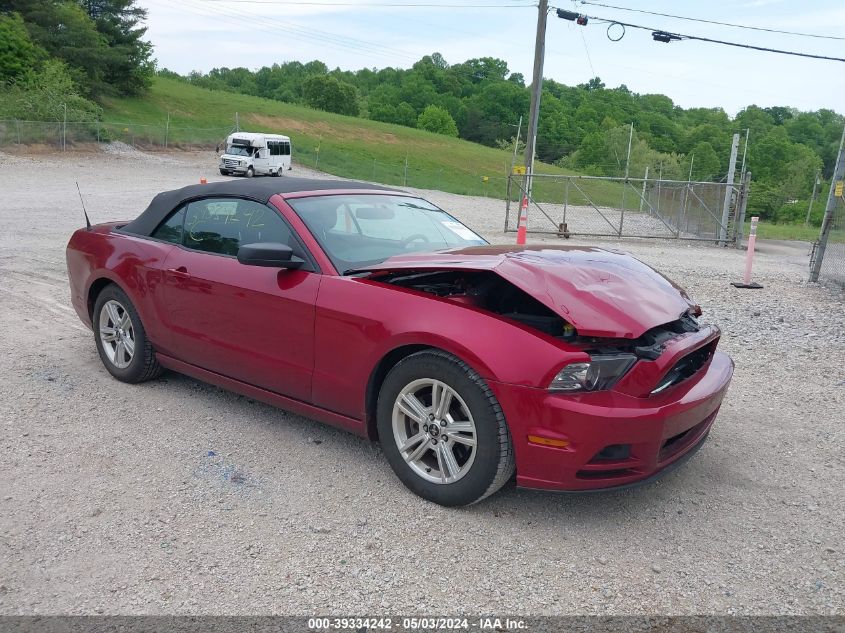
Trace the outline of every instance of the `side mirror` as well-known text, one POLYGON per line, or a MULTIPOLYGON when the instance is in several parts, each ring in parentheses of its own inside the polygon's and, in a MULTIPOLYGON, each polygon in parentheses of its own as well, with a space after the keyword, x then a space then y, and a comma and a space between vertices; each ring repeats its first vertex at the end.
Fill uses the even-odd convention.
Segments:
POLYGON ((237 258, 240 263, 245 265, 291 269, 298 269, 304 264, 304 260, 293 255, 293 251, 288 245, 279 243, 254 243, 240 246, 237 253, 237 258))

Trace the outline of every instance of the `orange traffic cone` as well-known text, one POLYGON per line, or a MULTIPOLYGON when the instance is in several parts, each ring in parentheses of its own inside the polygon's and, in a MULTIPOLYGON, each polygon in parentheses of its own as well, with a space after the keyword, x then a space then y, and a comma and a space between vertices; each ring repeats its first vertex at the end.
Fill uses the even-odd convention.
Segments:
POLYGON ((203 177, 201 178, 200 179, 200 184, 207 184, 207 179, 203 177))
POLYGON ((524 196, 520 206, 520 212, 517 235, 517 245, 526 245, 527 223, 527 219, 528 201, 527 196, 524 196))

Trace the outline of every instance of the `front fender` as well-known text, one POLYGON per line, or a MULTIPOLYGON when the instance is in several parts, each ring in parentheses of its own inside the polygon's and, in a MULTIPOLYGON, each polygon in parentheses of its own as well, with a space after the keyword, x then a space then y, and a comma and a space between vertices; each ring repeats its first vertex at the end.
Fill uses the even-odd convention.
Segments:
POLYGON ((582 353, 568 348, 564 342, 540 334, 485 311, 415 291, 355 278, 327 276, 322 281, 317 301, 315 332, 315 367, 311 399, 319 406, 360 419, 365 417, 367 384, 374 369, 384 357, 397 348, 410 345, 436 347, 460 358, 487 380, 530 387, 546 386, 550 373, 568 361, 583 357, 582 353))

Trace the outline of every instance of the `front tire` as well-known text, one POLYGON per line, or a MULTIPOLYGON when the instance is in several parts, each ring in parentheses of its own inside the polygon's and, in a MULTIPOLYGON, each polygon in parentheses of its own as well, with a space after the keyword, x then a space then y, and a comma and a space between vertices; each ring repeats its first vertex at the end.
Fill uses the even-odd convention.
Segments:
POLYGON ((98 296, 94 307, 92 323, 95 333, 95 342, 102 362, 111 375, 122 382, 139 383, 158 377, 163 371, 156 358, 154 350, 147 337, 139 316, 125 292, 116 285, 112 284, 103 289, 98 296))
POLYGON ((410 355, 398 363, 387 376, 380 390, 377 413, 378 430, 385 456, 399 479, 417 495, 444 506, 461 506, 475 503, 495 492, 511 478, 515 470, 514 455, 510 436, 502 410, 488 385, 474 370, 454 356, 438 350, 427 350, 410 355))
POLYGON ((255 174, 255 172, 252 166, 250 166, 246 171, 245 176, 248 178, 252 178, 255 174))
POLYGON ((227 176, 230 175, 230 172, 226 170, 222 169, 219 170, 219 171, 221 175, 227 176))

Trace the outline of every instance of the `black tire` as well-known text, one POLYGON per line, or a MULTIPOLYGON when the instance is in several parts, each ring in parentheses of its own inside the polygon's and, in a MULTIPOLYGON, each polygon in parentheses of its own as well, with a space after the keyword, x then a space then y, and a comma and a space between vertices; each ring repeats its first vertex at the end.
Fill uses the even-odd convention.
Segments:
MULTIPOLYGON (((401 361, 389 372, 380 390, 377 408, 377 423, 380 440, 385 456, 398 477, 411 491, 428 500, 444 506, 462 506, 476 503, 500 489, 515 473, 515 464, 512 443, 502 409, 486 382, 469 366, 456 357, 438 350, 427 350, 410 355, 401 361), (394 407, 400 394, 414 383, 427 379, 445 383, 462 401, 457 406, 466 406, 474 423, 475 451, 474 458, 463 475, 455 481, 447 483, 434 483, 424 478, 425 474, 418 474, 401 453, 394 427, 394 407)), ((399 416, 400 424, 416 425, 411 418, 399 416)), ((442 443, 448 429, 444 424, 440 441, 442 443)), ((417 425, 410 433, 423 432, 417 425)), ((452 447, 453 455, 458 448, 453 439, 452 447)))
POLYGON ((134 306, 124 291, 115 284, 110 284, 101 291, 95 302, 92 321, 95 337, 95 343, 102 362, 109 373, 120 381, 128 383, 140 383, 156 378, 161 375, 163 369, 157 361, 154 350, 148 339, 140 318, 134 306), (121 367, 109 356, 115 354, 113 347, 111 353, 107 353, 106 346, 112 344, 105 341, 101 335, 101 315, 108 319, 108 310, 105 305, 110 302, 115 302, 128 314, 134 348, 131 358, 125 367, 121 367))
POLYGON ((249 166, 245 173, 246 178, 252 178, 255 174, 255 172, 252 166, 249 166))
POLYGON ((219 171, 221 175, 228 176, 229 174, 229 172, 227 170, 221 169, 219 171))

